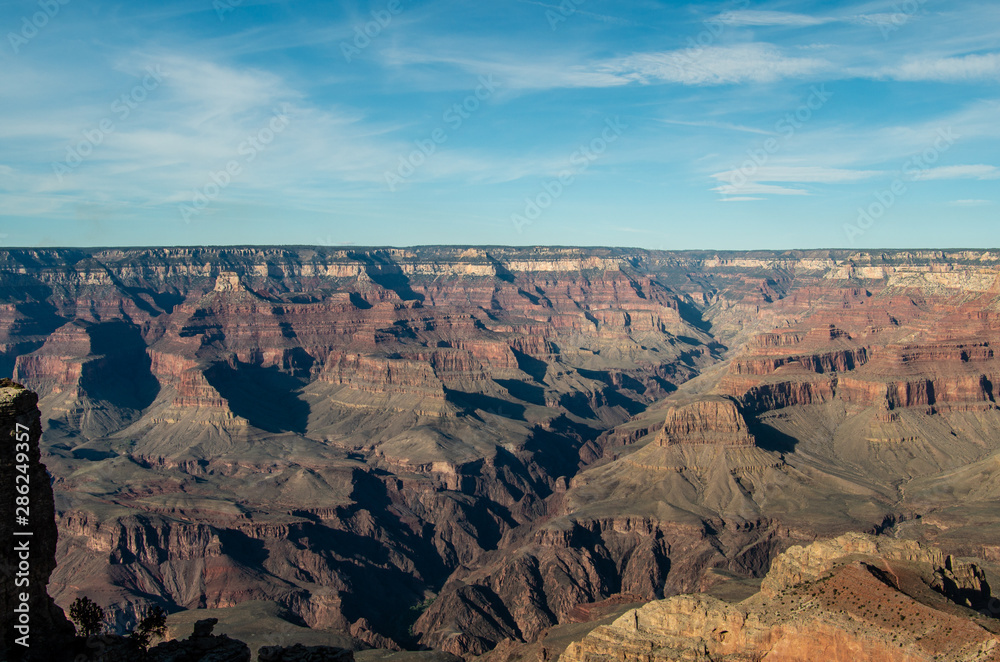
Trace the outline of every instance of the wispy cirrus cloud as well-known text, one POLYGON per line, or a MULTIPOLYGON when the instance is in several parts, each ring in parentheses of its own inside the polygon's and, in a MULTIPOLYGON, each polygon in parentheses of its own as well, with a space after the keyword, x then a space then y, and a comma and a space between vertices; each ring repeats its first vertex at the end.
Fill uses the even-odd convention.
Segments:
POLYGON ((504 54, 493 58, 471 56, 465 52, 458 53, 438 52, 397 48, 386 51, 383 55, 385 64, 392 67, 411 67, 415 65, 446 65, 455 67, 477 75, 488 72, 501 81, 504 89, 526 90, 617 87, 629 84, 632 80, 620 72, 615 72, 608 69, 575 62, 574 58, 558 57, 543 58, 539 57, 523 58, 504 54))
POLYGON ((671 83, 695 86, 705 86, 750 83, 771 83, 782 79, 810 76, 833 67, 828 61, 818 58, 789 56, 773 45, 765 43, 751 43, 732 46, 715 46, 694 49, 688 48, 657 52, 640 52, 612 59, 603 59, 501 55, 492 58, 470 56, 467 52, 455 53, 393 49, 383 54, 386 64, 395 67, 408 67, 431 64, 453 66, 472 73, 491 72, 504 81, 507 89, 532 90, 570 88, 606 88, 637 84, 646 85, 671 83))
POLYGON ((616 75, 645 84, 660 83, 678 83, 688 85, 719 85, 745 83, 768 83, 783 79, 813 75, 830 67, 827 61, 815 58, 789 56, 773 45, 762 43, 752 43, 733 46, 718 46, 701 49, 683 49, 663 52, 639 53, 601 64, 600 68, 616 75))
POLYGON ((994 205, 994 202, 990 200, 980 199, 960 199, 947 203, 951 206, 960 207, 982 207, 994 205))
POLYGON ((433 63, 452 65, 470 72, 491 71, 507 81, 509 89, 529 90, 583 88, 609 88, 631 85, 679 84, 689 86, 710 86, 775 83, 783 80, 810 79, 840 80, 851 79, 962 83, 1000 81, 1000 53, 976 54, 907 60, 899 64, 885 64, 872 60, 853 62, 843 57, 836 61, 820 57, 795 56, 772 44, 760 41, 731 46, 713 46, 637 53, 608 60, 568 61, 563 58, 522 58, 506 56, 492 60, 464 55, 455 56, 397 52, 389 58, 391 64, 402 66, 433 63))
POLYGON ((955 179, 968 179, 983 180, 1000 179, 1000 169, 994 165, 959 165, 947 166, 925 169, 914 175, 914 179, 919 181, 955 179))
POLYGON ((1000 80, 1000 53, 990 53, 988 54, 973 54, 957 57, 923 58, 912 58, 901 64, 886 67, 873 73, 875 78, 889 78, 902 81, 915 81, 956 82, 1000 80))
POLYGON ((854 15, 847 19, 848 22, 860 25, 869 25, 877 27, 887 27, 896 28, 907 23, 913 18, 911 14, 897 12, 892 13, 878 13, 854 15))
MULTIPOLYGON (((771 166, 757 168, 752 177, 758 181, 782 182, 819 183, 830 183, 853 182, 884 175, 884 171, 878 170, 860 170, 812 166, 771 166)), ((712 176, 718 179, 723 179, 728 175, 732 175, 737 171, 727 171, 712 176)))
POLYGON ((757 10, 736 10, 722 13, 715 19, 724 24, 732 26, 777 26, 808 27, 836 21, 836 19, 789 12, 757 10))
POLYGON ((761 10, 737 10, 722 13, 714 19, 726 25, 741 27, 791 27, 805 28, 838 23, 860 25, 868 25, 878 27, 892 26, 898 28, 914 18, 912 14, 897 12, 855 14, 844 16, 821 16, 790 12, 761 10))
POLYGON ((882 170, 863 170, 810 166, 765 166, 751 169, 747 172, 735 169, 715 173, 710 176, 717 181, 722 183, 711 189, 731 200, 741 200, 744 196, 765 195, 811 195, 810 190, 794 185, 852 183, 884 175, 882 170))
POLYGON ((773 132, 767 130, 730 123, 714 121, 688 121, 666 118, 662 118, 657 121, 670 125, 719 129, 730 131, 748 133, 760 135, 773 135, 773 132))
POLYGON ((578 14, 592 18, 601 22, 613 25, 622 25, 624 26, 635 25, 634 21, 622 17, 588 11, 581 9, 574 5, 571 12, 567 13, 566 5, 553 4, 541 2, 537 0, 518 0, 522 3, 536 5, 547 9, 564 18, 574 14, 578 14))
MULTIPOLYGON (((1000 53, 961 53, 962 43, 949 44, 949 52, 933 56, 898 58, 892 52, 836 50, 829 46, 780 46, 763 40, 737 44, 722 44, 654 51, 637 50, 614 58, 600 58, 581 50, 569 57, 564 54, 532 54, 528 56, 501 50, 491 54, 464 42, 453 42, 437 48, 392 47, 382 52, 383 61, 388 67, 409 68, 431 65, 459 68, 470 73, 492 72, 507 81, 507 90, 594 89, 644 85, 676 84, 695 87, 766 84, 789 80, 895 80, 911 82, 986 82, 1000 79, 1000 53)), ((891 14, 867 14, 841 18, 819 18, 784 12, 745 11, 722 14, 733 25, 755 25, 774 24, 797 25, 834 23, 897 24, 901 19, 891 14)))
POLYGON ((711 189, 725 196, 736 196, 726 199, 745 199, 746 196, 761 195, 805 196, 810 194, 808 190, 770 184, 764 184, 752 181, 737 185, 730 183, 720 185, 711 189))

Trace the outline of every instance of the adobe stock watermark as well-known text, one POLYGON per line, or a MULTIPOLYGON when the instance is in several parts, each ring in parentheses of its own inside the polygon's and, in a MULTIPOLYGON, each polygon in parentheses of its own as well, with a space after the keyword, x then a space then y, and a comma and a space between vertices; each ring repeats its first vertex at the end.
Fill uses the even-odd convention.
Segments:
POLYGON ((372 20, 354 27, 354 38, 349 42, 343 40, 340 44, 340 48, 345 60, 349 63, 364 50, 392 23, 393 17, 399 15, 403 10, 401 0, 389 0, 384 9, 371 11, 372 20))
POLYGON ((436 127, 427 138, 414 140, 416 148, 404 156, 400 156, 396 169, 384 171, 384 179, 389 190, 393 192, 416 172, 449 138, 449 129, 453 132, 459 130, 463 125, 502 84, 494 79, 493 75, 478 77, 479 85, 459 103, 455 103, 444 111, 441 119, 447 127, 436 127))
POLYGON ((213 0, 212 6, 216 13, 220 22, 225 20, 226 14, 233 12, 235 9, 243 4, 243 0, 213 0))
POLYGON ((554 9, 546 9, 545 16, 550 26, 551 30, 555 31, 558 25, 566 21, 571 16, 577 12, 579 6, 585 3, 587 0, 564 0, 554 9))
POLYGON ((38 0, 37 5, 41 9, 30 16, 22 17, 20 30, 16 32, 8 32, 7 38, 15 55, 19 54, 21 47, 28 44, 43 29, 48 25, 51 19, 58 15, 62 7, 68 4, 72 0, 38 0))
POLYGON ((179 212, 185 223, 190 223, 191 219, 199 214, 205 209, 238 177, 242 174, 245 166, 253 162, 287 127, 289 123, 287 103, 279 109, 275 109, 267 125, 241 142, 237 149, 237 154, 243 159, 230 159, 223 169, 210 173, 208 179, 201 187, 194 189, 190 204, 179 205, 179 212))
POLYGON ((774 124, 774 130, 779 136, 767 138, 757 148, 748 148, 746 152, 748 157, 740 166, 729 169, 730 179, 729 184, 721 187, 723 194, 732 195, 739 193, 748 183, 754 182, 754 178, 760 169, 795 136, 796 132, 812 119, 814 113, 822 109, 833 95, 826 87, 825 83, 818 86, 812 86, 808 98, 794 111, 788 113, 774 124))
POLYGON ((525 207, 521 214, 515 213, 511 215, 512 224, 519 234, 523 232, 523 226, 532 224, 576 182, 577 177, 583 173, 606 152, 609 146, 619 139, 628 126, 622 123, 619 117, 605 119, 605 126, 600 135, 585 145, 581 146, 570 155, 569 162, 572 167, 559 173, 556 177, 541 184, 541 191, 532 197, 525 198, 525 207))
POLYGON ((901 175, 892 181, 888 188, 873 193, 874 201, 865 207, 859 207, 856 222, 843 225, 848 240, 853 244, 856 238, 864 234, 894 206, 908 191, 907 182, 919 181, 922 174, 931 168, 955 143, 961 136, 954 133, 951 127, 945 129, 938 129, 936 137, 932 145, 919 154, 911 157, 901 167, 901 175))
POLYGON ((111 115, 104 117, 97 123, 96 127, 82 131, 83 139, 76 143, 67 147, 65 156, 61 161, 52 163, 53 172, 61 184, 65 175, 69 174, 84 162, 117 128, 113 116, 120 122, 127 120, 138 106, 148 98, 149 93, 158 88, 164 79, 160 65, 145 68, 146 74, 138 84, 110 104, 111 115))
MULTIPOLYGON (((696 65, 706 49, 716 42, 726 29, 726 23, 715 17, 702 21, 703 29, 696 35, 687 37, 687 47, 677 52, 671 62, 679 71, 683 75, 689 74, 692 66, 696 65)), ((735 11, 744 10, 750 7, 750 0, 738 0, 735 11)))
MULTIPOLYGON (((512 417, 514 415, 512 411, 509 415, 504 412, 502 407, 491 408, 482 411, 495 417, 503 419, 512 417)), ((497 424, 496 420, 492 419, 488 420, 480 415, 480 420, 482 420, 487 430, 496 433, 502 434, 502 429, 497 424)))
POLYGON ((892 6, 895 12, 887 15, 877 23, 884 40, 888 40, 890 35, 898 30, 909 22, 917 13, 928 0, 905 0, 902 2, 894 2, 892 6))
POLYGON ((977 612, 982 616, 989 618, 1000 618, 1000 600, 991 596, 984 607, 977 612))

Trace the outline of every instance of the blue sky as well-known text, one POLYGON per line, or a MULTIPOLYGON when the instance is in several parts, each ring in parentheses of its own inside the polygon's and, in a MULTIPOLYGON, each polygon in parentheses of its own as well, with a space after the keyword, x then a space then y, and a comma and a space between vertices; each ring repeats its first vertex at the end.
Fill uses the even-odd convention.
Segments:
POLYGON ((1000 3, 988 1, 896 0, 861 3, 739 0, 706 4, 653 1, 556 0, 312 2, 216 0, 110 3, 81 0, 0 1, 0 245, 324 244, 329 245, 508 244, 614 245, 666 249, 997 247, 1000 243, 1000 3))

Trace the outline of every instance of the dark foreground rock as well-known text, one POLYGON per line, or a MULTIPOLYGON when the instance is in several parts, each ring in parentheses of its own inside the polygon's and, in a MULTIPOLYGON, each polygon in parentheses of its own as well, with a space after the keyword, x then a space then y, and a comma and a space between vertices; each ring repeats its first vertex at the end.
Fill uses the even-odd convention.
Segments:
POLYGON ((0 625, 4 633, 0 641, 0 659, 7 661, 22 660, 56 661, 67 658, 66 646, 73 638, 73 627, 45 591, 56 564, 57 533, 50 477, 40 459, 39 443, 41 428, 36 394, 6 379, 0 381, 0 516, 0 538, 3 550, 0 554, 0 625))
POLYGON ((305 646, 300 643, 290 647, 270 646, 260 648, 258 652, 258 662, 354 662, 354 656, 353 651, 329 646, 305 646))
POLYGON ((251 655, 249 647, 243 642, 230 638, 225 635, 212 635, 212 629, 218 621, 213 618, 199 621, 195 624, 193 634, 188 638, 181 641, 174 640, 162 643, 149 650, 145 658, 146 662, 249 662, 251 655))

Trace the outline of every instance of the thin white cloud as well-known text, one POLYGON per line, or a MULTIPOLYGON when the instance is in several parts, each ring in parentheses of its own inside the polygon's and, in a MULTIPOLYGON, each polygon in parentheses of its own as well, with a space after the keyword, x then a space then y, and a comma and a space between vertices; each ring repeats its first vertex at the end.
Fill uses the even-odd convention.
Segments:
POLYGON ((976 179, 981 180, 1000 179, 1000 169, 991 165, 955 165, 926 169, 913 176, 914 180, 922 181, 931 180, 966 179, 976 179))
POLYGON ((806 166, 774 166, 772 167, 759 167, 753 175, 753 179, 758 181, 781 182, 826 183, 854 182, 886 174, 882 171, 872 170, 858 170, 837 168, 806 166))
POLYGON ((912 19, 914 15, 910 14, 895 12, 897 13, 880 13, 856 15, 845 19, 849 22, 861 25, 869 25, 877 27, 885 27, 897 29, 904 25, 912 19))
POLYGON ((728 11, 720 15, 715 19, 724 24, 734 26, 779 26, 806 27, 824 24, 837 20, 832 18, 809 16, 809 15, 777 11, 747 10, 728 11))
POLYGON ((500 59, 490 60, 465 55, 438 54, 425 50, 388 49, 382 54, 386 64, 393 67, 432 64, 445 64, 457 67, 476 75, 489 75, 494 76, 502 91, 569 88, 594 88, 615 87, 628 84, 631 79, 617 72, 574 63, 561 58, 545 60, 534 58, 520 60, 506 56, 500 59))
POLYGON ((636 54, 608 62, 602 68, 610 73, 645 84, 658 83, 679 83, 687 85, 718 85, 742 83, 768 83, 783 79, 809 76, 829 68, 830 64, 824 60, 813 58, 790 57, 785 55, 776 47, 770 44, 753 43, 735 46, 719 46, 676 50, 672 51, 636 54))
POLYGON ((219 119, 227 121, 250 109, 254 109, 280 102, 287 103, 300 98, 301 94, 291 88, 278 76, 272 73, 255 69, 237 69, 220 65, 212 61, 179 55, 172 55, 158 58, 143 58, 139 55, 132 61, 147 62, 146 67, 160 67, 169 82, 176 102, 184 104, 190 108, 201 108, 202 112, 187 118, 187 124, 194 125, 219 119))
POLYGON ((713 174, 712 177, 717 180, 730 182, 743 179, 761 182, 835 183, 859 181, 886 174, 882 171, 872 170, 859 170, 835 168, 808 166, 761 166, 748 173, 742 173, 738 170, 729 170, 713 174))
POLYGON ((959 207, 975 207, 990 206, 994 204, 994 202, 990 200, 978 199, 961 199, 959 200, 955 200, 948 203, 949 205, 959 207))
POLYGON ((913 58, 899 65, 887 67, 875 72, 875 77, 888 78, 904 81, 962 82, 1000 80, 1000 52, 981 55, 975 54, 958 57, 928 58, 913 58))
POLYGON ((723 183, 711 189, 730 199, 737 200, 746 196, 763 195, 810 195, 808 190, 783 184, 831 184, 855 182, 886 174, 882 171, 845 169, 808 166, 765 166, 755 168, 751 171, 729 170, 712 174, 712 178, 723 183))
POLYGON ((735 197, 730 197, 719 199, 723 202, 732 202, 755 201, 760 201, 765 200, 765 198, 748 196, 739 196, 735 197))
POLYGON ((528 58, 506 55, 491 60, 462 53, 445 53, 411 49, 387 49, 382 54, 386 65, 393 67, 410 67, 416 65, 439 64, 451 65, 478 75, 489 73, 502 82, 504 90, 528 90, 570 88, 607 88, 633 84, 653 84, 676 83, 687 85, 718 85, 748 83, 768 83, 787 78, 800 78, 835 69, 828 61, 816 58, 788 56, 774 45, 765 43, 750 43, 733 46, 715 46, 639 53, 607 60, 532 57, 528 58))
POLYGON ((906 177, 930 180, 992 180, 1000 177, 997 166, 983 164, 946 166, 925 170, 924 174, 911 170, 914 156, 932 147, 944 136, 961 145, 991 144, 1000 138, 1000 100, 975 100, 947 113, 924 118, 920 122, 882 126, 849 125, 826 126, 800 131, 783 156, 789 161, 816 163, 823 166, 770 165, 759 167, 746 167, 743 172, 733 167, 720 171, 719 166, 728 166, 746 161, 746 147, 754 147, 753 142, 732 146, 732 151, 709 159, 691 160, 692 165, 704 161, 716 164, 712 181, 713 186, 731 185, 713 190, 730 197, 751 194, 748 186, 758 184, 784 184, 786 188, 795 188, 794 183, 835 185, 896 178, 904 167, 906 177))
MULTIPOLYGON (((557 4, 551 4, 540 2, 536 0, 518 0, 523 3, 540 6, 555 12, 560 19, 565 19, 574 14, 578 14, 590 17, 604 23, 615 25, 623 25, 627 26, 636 24, 634 21, 615 16, 595 13, 587 11, 574 7, 574 11, 570 14, 564 13, 566 8, 557 4)), ((546 14, 547 19, 551 18, 546 14)))
POLYGON ((791 12, 756 10, 725 11, 714 19, 729 26, 764 27, 811 27, 835 23, 845 23, 881 27, 891 27, 896 29, 913 19, 913 14, 898 12, 862 14, 847 16, 816 16, 791 12))
POLYGON ((654 231, 648 230, 629 227, 619 226, 611 226, 611 230, 612 229, 619 232, 641 234, 652 234, 659 231, 654 231))
POLYGON ((657 120, 665 124, 674 125, 718 129, 762 135, 773 135, 774 132, 746 126, 723 122, 707 121, 687 121, 662 118, 657 120))
POLYGON ((763 184, 756 182, 747 182, 741 185, 731 184, 724 184, 711 189, 725 196, 733 196, 742 197, 756 195, 787 195, 792 196, 809 195, 808 190, 767 184, 763 184))
MULTIPOLYGON (((959 145, 991 144, 1000 138, 1000 101, 991 99, 970 101, 952 110, 938 111, 906 123, 895 122, 884 125, 864 123, 844 125, 809 126, 796 134, 794 144, 795 152, 807 162, 841 169, 870 169, 874 163, 889 170, 899 170, 915 156, 939 143, 942 135, 959 145)), ((746 157, 745 147, 738 147, 730 157, 730 162, 719 164, 725 166, 742 162, 746 157)))

